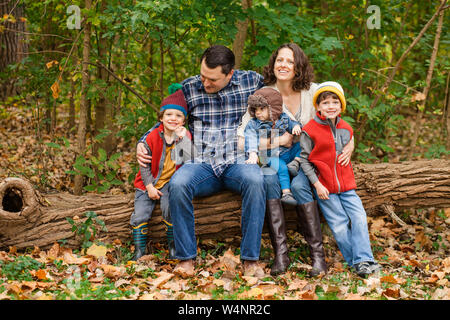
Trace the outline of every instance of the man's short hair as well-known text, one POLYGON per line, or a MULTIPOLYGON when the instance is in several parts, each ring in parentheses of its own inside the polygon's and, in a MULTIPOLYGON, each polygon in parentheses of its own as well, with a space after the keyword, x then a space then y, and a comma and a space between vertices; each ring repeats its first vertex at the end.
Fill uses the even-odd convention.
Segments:
POLYGON ((201 57, 201 61, 205 60, 207 67, 213 69, 221 65, 223 74, 228 75, 234 67, 235 63, 235 57, 233 52, 228 48, 222 45, 213 45, 205 50, 201 57))

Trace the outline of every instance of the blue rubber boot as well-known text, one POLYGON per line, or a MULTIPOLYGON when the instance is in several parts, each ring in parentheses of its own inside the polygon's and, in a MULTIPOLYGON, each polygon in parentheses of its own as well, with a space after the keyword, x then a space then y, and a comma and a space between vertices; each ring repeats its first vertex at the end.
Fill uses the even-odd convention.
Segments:
POLYGON ((133 227, 132 233, 133 235, 133 239, 135 247, 134 257, 131 260, 136 261, 141 257, 146 254, 146 248, 148 236, 148 223, 143 223, 136 227, 133 227))
POLYGON ((169 254, 168 259, 174 260, 175 259, 175 249, 173 233, 173 225, 164 220, 163 221, 166 226, 166 234, 168 246, 168 250, 169 254))

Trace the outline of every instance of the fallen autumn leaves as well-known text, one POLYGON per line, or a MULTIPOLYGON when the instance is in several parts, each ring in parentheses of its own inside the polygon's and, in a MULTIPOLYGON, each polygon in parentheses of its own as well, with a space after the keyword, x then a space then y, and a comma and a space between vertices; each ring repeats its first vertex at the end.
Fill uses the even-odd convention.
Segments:
MULTIPOLYGON (((383 267, 383 271, 366 279, 359 278, 346 267, 335 246, 334 240, 325 231, 324 240, 329 268, 328 274, 320 278, 311 279, 306 276, 309 268, 305 242, 298 232, 289 231, 289 244, 292 264, 285 274, 275 278, 269 275, 271 252, 270 241, 264 237, 260 263, 265 269, 266 275, 262 277, 243 277, 236 240, 225 244, 209 240, 200 242, 195 277, 183 279, 173 274, 174 263, 166 259, 167 251, 158 243, 153 245, 154 253, 141 258, 137 263, 127 261, 128 257, 124 252, 130 253, 128 246, 117 240, 107 245, 93 245, 83 254, 79 254, 56 243, 46 252, 36 247, 22 255, 12 247, 8 252, 0 251, 0 299, 33 299, 40 300, 80 299, 177 300, 184 299, 193 300, 216 299, 297 300, 339 299, 344 300, 450 299, 449 281, 450 273, 450 258, 448 254, 448 235, 439 232, 430 237, 429 226, 424 221, 416 226, 415 236, 406 234, 405 230, 397 229, 383 218, 369 218, 369 224, 376 257, 383 267), (432 237, 443 239, 438 247, 432 237)), ((435 228, 446 224, 439 217, 434 223, 435 228)))

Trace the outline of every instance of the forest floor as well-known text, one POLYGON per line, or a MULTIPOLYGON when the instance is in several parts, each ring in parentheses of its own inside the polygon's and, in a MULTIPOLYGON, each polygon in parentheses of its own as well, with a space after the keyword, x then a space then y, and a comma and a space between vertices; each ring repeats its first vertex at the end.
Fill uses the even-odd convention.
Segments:
MULTIPOLYGON (((397 212, 400 218, 411 227, 407 231, 386 216, 368 216, 368 223, 373 252, 376 259, 382 266, 382 271, 367 278, 357 277, 345 263, 328 228, 324 223, 324 245, 329 268, 327 274, 316 278, 309 278, 308 273, 310 261, 306 242, 298 232, 288 231, 288 244, 290 251, 291 265, 285 274, 275 277, 269 275, 273 254, 268 235, 263 235, 260 263, 266 273, 263 277, 243 277, 239 258, 239 238, 225 241, 203 240, 199 242, 195 276, 189 279, 182 279, 173 274, 174 262, 167 260, 166 243, 151 243, 152 254, 145 256, 137 263, 129 262, 133 249, 131 242, 123 243, 118 240, 111 243, 96 243, 85 252, 66 248, 56 243, 49 251, 35 247, 19 252, 13 247, 5 248, 0 253, 0 300, 114 299, 195 299, 220 299, 351 300, 450 300, 450 231, 450 209, 428 209, 397 212)), ((73 169, 75 136, 62 127, 57 127, 52 135, 36 130, 36 115, 30 110, 11 104, 0 109, 0 181, 7 177, 16 176, 28 179, 43 192, 71 192, 73 187, 72 177, 66 171, 73 169)), ((134 143, 122 143, 117 146, 121 153, 119 176, 124 184, 111 190, 113 194, 133 192, 132 184, 128 182, 135 159, 134 143)))

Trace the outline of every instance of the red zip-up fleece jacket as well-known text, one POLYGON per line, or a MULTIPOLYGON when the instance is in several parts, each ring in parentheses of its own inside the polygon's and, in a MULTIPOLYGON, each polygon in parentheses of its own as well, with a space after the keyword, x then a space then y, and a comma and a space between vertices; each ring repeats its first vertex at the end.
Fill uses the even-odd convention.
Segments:
MULTIPOLYGON (((151 174, 149 178, 150 180, 144 185, 143 176, 141 171, 146 168, 141 167, 135 179, 134 183, 134 187, 146 191, 145 185, 153 182, 153 185, 155 185, 161 175, 164 164, 165 157, 166 151, 166 142, 164 138, 164 127, 161 122, 160 125, 151 131, 147 136, 145 140, 145 143, 150 156, 152 156, 150 168, 151 174)), ((187 148, 190 148, 190 141, 192 136, 188 130, 186 136, 176 144, 187 143, 187 148)), ((183 164, 176 164, 176 170, 182 165, 183 164)), ((172 151, 172 153, 178 151, 175 147, 172 151)), ((185 149, 186 145, 181 148, 185 149)))
POLYGON ((300 155, 302 168, 304 172, 313 184, 318 180, 327 188, 330 193, 339 193, 351 190, 356 188, 356 183, 351 162, 348 166, 343 166, 337 162, 337 158, 342 152, 343 147, 350 142, 353 136, 353 131, 350 125, 339 117, 336 120, 336 127, 330 120, 322 117, 318 111, 313 119, 308 122, 303 128, 300 140, 302 150, 300 155))

